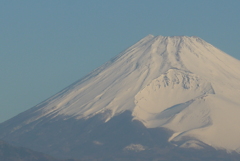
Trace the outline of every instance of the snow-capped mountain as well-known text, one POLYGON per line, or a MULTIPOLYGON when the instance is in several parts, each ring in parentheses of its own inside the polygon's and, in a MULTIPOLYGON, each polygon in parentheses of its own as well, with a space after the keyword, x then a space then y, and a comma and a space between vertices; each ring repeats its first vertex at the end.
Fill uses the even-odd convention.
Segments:
MULTIPOLYGON (((240 152, 240 82, 240 61, 235 59, 201 39, 197 37, 178 36, 170 37, 148 35, 144 38, 99 68, 95 70, 85 77, 45 101, 25 112, 5 122, 0 125, 0 138, 21 145, 25 145, 24 141, 18 141, 19 138, 27 136, 34 137, 30 133, 38 128, 39 125, 45 121, 52 122, 73 120, 77 121, 88 120, 101 115, 101 120, 105 123, 109 122, 127 111, 130 111, 131 120, 141 122, 146 129, 163 128, 171 131, 171 135, 167 138, 168 142, 180 147, 184 147, 203 148, 202 145, 210 146, 219 149, 225 149, 229 151, 236 151, 240 152)), ((30 147, 39 147, 35 145, 27 143, 26 145, 30 147)), ((39 133, 33 140, 39 139, 40 135, 39 133)), ((99 145, 104 144, 96 140, 95 143, 99 145)), ((133 143, 131 147, 137 147, 133 143)), ((144 150, 143 145, 139 146, 144 150)))

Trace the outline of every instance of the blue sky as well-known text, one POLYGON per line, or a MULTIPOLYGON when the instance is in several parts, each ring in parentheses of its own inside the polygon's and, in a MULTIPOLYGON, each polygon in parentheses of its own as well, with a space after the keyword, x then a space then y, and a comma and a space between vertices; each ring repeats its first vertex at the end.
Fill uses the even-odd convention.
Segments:
POLYGON ((90 72, 138 41, 149 34, 168 36, 177 36, 181 35, 192 36, 197 36, 201 38, 234 57, 240 60, 240 12, 239 8, 240 4, 240 0, 140 0, 123 0, 119 1, 107 0, 43 0, 39 1, 27 0, 1 0, 0 3, 0 71, 0 122, 8 119, 28 109, 46 99, 90 72))

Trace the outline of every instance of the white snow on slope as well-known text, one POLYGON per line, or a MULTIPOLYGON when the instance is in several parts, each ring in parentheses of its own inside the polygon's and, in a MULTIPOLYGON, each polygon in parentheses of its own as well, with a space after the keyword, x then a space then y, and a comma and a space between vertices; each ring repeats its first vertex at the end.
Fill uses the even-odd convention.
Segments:
POLYGON ((215 95, 209 95, 203 99, 199 99, 185 109, 181 113, 177 114, 173 121, 165 125, 164 126, 182 133, 174 137, 172 141, 178 141, 182 140, 185 136, 189 136, 200 140, 214 147, 219 148, 224 148, 230 150, 237 150, 240 146, 240 138, 239 140, 240 133, 239 116, 240 112, 240 108, 239 104, 237 104, 219 96, 215 95), (201 118, 205 118, 202 120, 206 123, 201 127, 192 127, 188 125, 195 125, 201 121, 201 118))
POLYGON ((174 116, 176 114, 180 112, 185 108, 191 104, 196 98, 202 97, 208 94, 214 94, 214 91, 210 83, 203 80, 199 77, 194 74, 176 69, 170 69, 164 74, 159 77, 160 78, 155 79, 141 91, 135 96, 135 102, 136 106, 133 111, 133 116, 135 116, 135 119, 140 120, 144 122, 145 126, 152 128, 161 126, 166 123, 170 121, 174 116))
POLYGON ((107 111, 112 111, 106 121, 119 114, 127 110, 133 111, 132 116, 136 119, 140 121, 148 128, 157 127, 167 127, 175 132, 170 141, 177 143, 187 138, 194 138, 217 148, 223 148, 231 150, 235 150, 240 149, 240 98, 240 61, 233 58, 199 38, 182 36, 169 37, 149 35, 104 65, 97 69, 81 80, 70 86, 46 101, 32 109, 38 114, 29 120, 28 123, 39 118, 46 116, 54 117, 61 116, 74 117, 78 119, 82 118, 86 119, 95 115, 107 111))

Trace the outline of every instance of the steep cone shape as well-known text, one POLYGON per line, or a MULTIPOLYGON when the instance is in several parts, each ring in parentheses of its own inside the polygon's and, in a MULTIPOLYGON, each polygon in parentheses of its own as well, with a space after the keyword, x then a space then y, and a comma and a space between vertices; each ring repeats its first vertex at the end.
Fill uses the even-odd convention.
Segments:
MULTIPOLYGON (((240 61, 233 58, 198 37, 193 37, 179 36, 169 37, 148 35, 144 38, 99 68, 95 70, 85 77, 38 105, 8 121, 2 124, 12 133, 24 128, 31 123, 46 118, 53 120, 56 118, 67 119, 72 118, 77 119, 88 119, 93 117, 98 114, 102 114, 105 122, 109 121, 120 114, 126 111, 131 111, 133 119, 140 121, 148 128, 152 128, 163 127, 173 131, 173 135, 167 140, 181 147, 193 147, 198 148, 198 142, 202 142, 216 148, 240 151, 240 65, 240 61)), ((3 138, 7 136, 9 132, 3 132, 0 135, 3 138)))

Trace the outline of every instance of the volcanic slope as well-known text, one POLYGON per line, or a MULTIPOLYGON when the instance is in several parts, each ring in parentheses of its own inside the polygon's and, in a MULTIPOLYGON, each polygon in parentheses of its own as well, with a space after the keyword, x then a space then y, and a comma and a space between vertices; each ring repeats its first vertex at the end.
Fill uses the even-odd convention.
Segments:
MULTIPOLYGON (((87 120, 93 118, 94 116, 101 115, 101 119, 106 123, 110 121, 115 117, 127 111, 131 112, 132 120, 140 121, 146 128, 157 128, 162 127, 173 132, 167 140, 179 147, 184 147, 203 148, 199 145, 203 143, 218 149, 225 149, 229 151, 240 151, 240 119, 239 115, 240 111, 240 61, 235 59, 201 39, 197 37, 177 36, 169 37, 148 35, 132 46, 111 60, 82 79, 71 85, 47 100, 32 108, 5 122, 0 125, 0 138, 9 142, 22 145, 23 141, 19 141, 19 137, 28 134, 36 128, 44 121, 48 120, 54 122, 72 119, 76 120, 87 120)), ((27 143, 28 147, 34 146, 27 143)))

